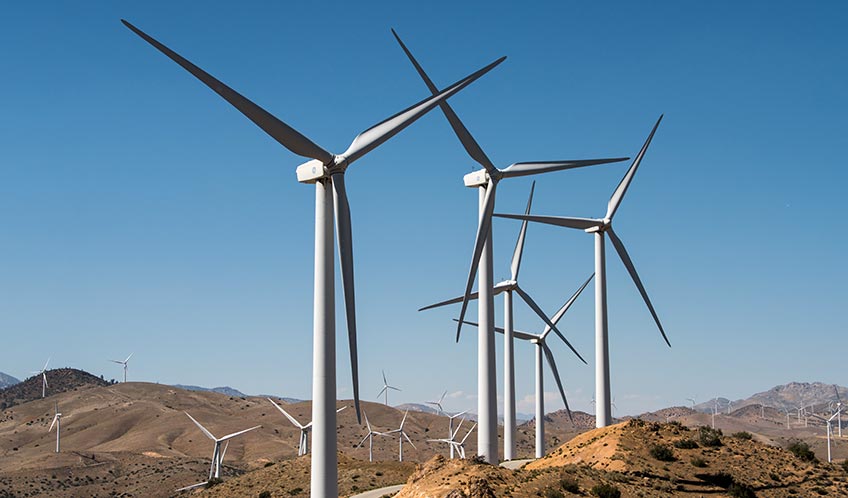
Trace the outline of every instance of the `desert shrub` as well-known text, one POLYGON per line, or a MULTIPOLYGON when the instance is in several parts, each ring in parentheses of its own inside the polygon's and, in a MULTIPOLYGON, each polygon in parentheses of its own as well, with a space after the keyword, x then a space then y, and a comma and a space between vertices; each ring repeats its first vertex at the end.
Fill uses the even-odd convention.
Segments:
POLYGON ((565 498, 565 495, 560 490, 553 488, 547 488, 544 493, 544 497, 547 498, 565 498))
POLYGON ((258 498, 272 498, 271 492, 266 490, 259 493, 258 498))
POLYGON ((732 437, 739 439, 746 440, 751 440, 752 438, 752 434, 746 431, 740 431, 742 432, 737 432, 733 434, 732 433, 732 437))
POLYGON ((673 421, 668 421, 667 425, 673 428, 675 428, 679 430, 687 430, 680 421, 675 420, 673 421))
POLYGON ((611 484, 606 483, 596 485, 591 489, 591 493, 595 496, 599 498, 620 498, 621 494, 620 490, 615 486, 611 484))
POLYGON ((220 478, 217 478, 213 477, 207 482, 205 487, 208 489, 222 483, 224 481, 220 478))
POLYGON ((560 485, 563 490, 572 493, 579 493, 580 490, 579 483, 574 477, 568 476, 563 476, 560 481, 560 485))
POLYGON ((693 457, 690 462, 694 467, 701 468, 707 467, 707 463, 705 459, 700 457, 693 457))
POLYGON ((703 481, 716 486, 726 489, 728 489, 735 481, 732 475, 724 472, 720 472, 713 474, 697 474, 694 476, 703 481))
POLYGON ((722 445, 720 437, 724 434, 720 429, 714 429, 708 426, 701 426, 699 429, 699 440, 700 444, 706 447, 717 447, 722 445))
POLYGON ((476 455, 469 459, 470 463, 477 464, 487 464, 488 466, 488 462, 486 461, 484 456, 480 455, 476 455))
POLYGON ((376 471, 375 474, 375 476, 379 476, 378 477, 383 475, 383 472, 381 471, 376 471))
POLYGON ((686 439, 682 439, 674 442, 673 444, 675 448, 684 449, 693 449, 698 448, 698 443, 691 439, 687 438, 686 439))
POLYGON ((755 494, 753 488, 746 484, 734 481, 735 482, 731 483, 727 490, 728 495, 733 498, 755 498, 755 494))
POLYGON ((816 462, 817 459, 814 453, 806 442, 800 441, 795 441, 789 445, 788 450, 801 460, 807 462, 816 462))
POLYGON ((288 493, 292 496, 294 496, 302 493, 303 491, 303 489, 299 487, 297 487, 288 491, 288 493))
POLYGON ((269 467, 274 465, 274 463, 272 462, 266 462, 264 465, 265 468, 269 467))
POLYGON ((656 444, 658 445, 653 445, 650 449, 651 456, 658 460, 667 462, 676 460, 673 453, 672 449, 667 446, 656 444))
POLYGON ((841 466, 846 473, 848 473, 848 459, 845 459, 841 464, 841 466))

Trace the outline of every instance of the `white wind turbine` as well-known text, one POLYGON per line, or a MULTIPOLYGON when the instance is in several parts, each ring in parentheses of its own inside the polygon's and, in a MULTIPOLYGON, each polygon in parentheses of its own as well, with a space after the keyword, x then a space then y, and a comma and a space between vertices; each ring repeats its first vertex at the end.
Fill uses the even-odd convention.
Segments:
MULTIPOLYGON (((466 459, 466 455, 464 445, 469 436, 477 426, 476 422, 469 430, 466 434, 461 441, 452 441, 451 445, 459 454, 461 459, 466 459)), ((456 432, 459 433, 459 427, 456 432)))
POLYGON ((126 383, 127 381, 127 377, 128 363, 130 359, 133 355, 135 353, 131 353, 126 359, 122 361, 118 360, 108 360, 110 361, 119 364, 123 365, 123 382, 126 383))
MULTIPOLYGON (((497 440, 496 373, 495 367, 492 244, 491 220, 494 210, 497 184, 503 179, 622 161, 627 158, 531 162, 515 163, 503 169, 497 169, 449 105, 444 101, 439 104, 454 132, 471 158, 484 168, 464 176, 464 183, 467 187, 478 188, 478 225, 469 273, 458 319, 456 338, 458 342, 473 284, 479 269, 478 290, 479 294, 478 311, 478 415, 478 454, 490 463, 496 463, 498 458, 497 440)), ((507 372, 505 385, 514 392, 514 371, 508 367, 514 364, 512 357, 512 326, 510 313, 504 340, 506 345, 507 372)), ((394 31, 395 37, 432 94, 437 95, 438 89, 394 31)), ((514 405, 505 412, 505 419, 510 419, 514 430, 514 405)), ((530 305, 543 320, 547 321, 547 316, 536 306, 530 305)), ((505 309, 511 310, 511 302, 507 302, 505 309)), ((513 397, 505 395, 505 400, 513 397)), ((523 298, 529 297, 519 293, 523 298)))
POLYGON ((834 387, 837 399, 836 406, 837 408, 836 413, 836 417, 838 429, 838 436, 842 439, 842 433, 841 414, 843 403, 842 405, 840 394, 839 396, 838 388, 835 384, 834 387))
POLYGON ((414 449, 417 449, 414 444, 411 440, 408 435, 403 429, 406 420, 408 415, 408 409, 405 413, 400 425, 399 428, 381 433, 378 435, 388 436, 390 437, 394 434, 398 434, 399 444, 399 461, 403 462, 403 444, 404 438, 412 445, 414 449))
MULTIPOLYGON (((547 324, 540 335, 514 330, 515 338, 528 341, 536 346, 535 357, 535 391, 536 411, 535 415, 536 427, 536 458, 542 458, 545 452, 544 429, 544 388, 543 355, 547 361, 555 379, 570 420, 573 424, 573 419, 553 354, 546 343, 546 338, 554 328, 547 324)), ((589 283, 594 275, 591 275, 580 287, 549 320, 554 326, 562 318, 589 283)), ((496 327, 495 330, 500 333, 504 332, 504 328, 496 327)), ((465 323, 471 325, 477 325, 476 323, 466 321, 465 323)), ((560 338, 568 344, 564 337, 560 333, 560 338)))
POLYGON ((363 414, 368 432, 366 436, 362 440, 356 447, 358 448, 362 446, 366 440, 368 440, 369 446, 369 462, 373 462, 373 436, 378 435, 386 435, 386 434, 373 430, 368 420, 367 415, 363 409, 363 414))
POLYGON ((437 401, 427 401, 424 403, 434 406, 438 409, 438 414, 443 414, 444 412, 441 403, 447 395, 447 391, 443 391, 445 392, 439 397, 437 401))
POLYGON ((828 462, 832 462, 831 441, 833 433, 831 424, 838 414, 834 413, 828 419, 818 415, 814 414, 810 415, 826 423, 827 448, 828 462))
POLYGON ((61 419, 62 415, 58 409, 58 403, 56 403, 55 411, 55 415, 47 432, 51 432, 55 424, 57 430, 56 439, 56 447, 55 452, 58 453, 60 452, 60 443, 61 423, 61 419))
MULTIPOLYGON (((555 324, 549 319, 530 295, 519 286, 518 279, 528 223, 524 221, 521 226, 511 262, 511 278, 507 280, 494 285, 492 292, 493 296, 503 293, 504 297, 504 433, 504 460, 508 461, 514 459, 515 444, 514 440, 516 428, 515 405, 515 376, 513 342, 514 344, 513 291, 535 312, 550 326, 555 324)), ((420 311, 457 303, 464 302, 464 295, 421 308, 420 311)), ((533 193, 535 186, 535 180, 532 185, 526 208, 525 214, 529 214, 532 205, 533 193)), ((576 350, 554 326, 553 329, 582 361, 586 363, 576 350)), ((467 298, 472 300, 477 299, 479 293, 472 293, 467 298)))
POLYGON ((204 434, 215 443, 213 453, 209 479, 220 477, 220 470, 228 445, 229 440, 235 437, 262 427, 261 425, 256 426, 221 437, 217 438, 208 430, 190 415, 186 412, 184 412, 204 434), (221 444, 226 442, 222 452, 221 444))
POLYGON ((602 219, 524 215, 497 214, 493 216, 538 222, 586 231, 594 234, 595 244, 595 301, 596 311, 595 315, 596 395, 597 402, 596 413, 596 427, 603 427, 612 424, 610 392, 609 355, 607 316, 605 248, 605 234, 608 234, 613 245, 639 291, 666 343, 670 344, 658 317, 632 262, 622 242, 612 229, 612 220, 662 119, 661 115, 637 156, 609 200, 607 212, 602 219))
POLYGON ((448 87, 440 93, 419 102, 359 134, 343 154, 334 154, 324 149, 259 106, 127 22, 122 20, 126 26, 216 92, 269 135, 293 153, 313 159, 297 168, 298 182, 316 185, 313 335, 313 456, 311 460, 311 497, 337 496, 337 450, 335 413, 334 409, 336 396, 334 271, 332 237, 335 223, 339 253, 348 329, 348 337, 354 400, 358 422, 360 417, 356 334, 354 276, 351 220, 344 179, 345 172, 351 164, 407 127, 445 99, 453 95, 502 62, 502 58, 448 87))
POLYGON ((50 359, 49 357, 44 366, 41 370, 37 371, 33 371, 31 374, 40 375, 42 379, 42 398, 46 397, 46 391, 48 384, 46 376, 46 372, 50 359))
POLYGON ((378 394, 377 397, 384 394, 385 396, 385 406, 389 406, 388 401, 388 390, 402 391, 398 388, 388 384, 386 379, 385 372, 381 370, 383 381, 383 387, 378 394))
MULTIPOLYGON (((448 415, 449 423, 449 437, 452 438, 455 432, 453 428, 453 423, 455 418, 465 415, 469 411, 467 410, 460 412, 453 415, 448 415)), ((452 460, 455 456, 455 449, 453 445, 450 445, 450 457, 452 460)), ((461 426, 461 424, 463 419, 459 422, 461 426)))
POLYGON ((686 398, 686 400, 691 402, 692 406, 692 410, 694 411, 695 409, 695 400, 692 398, 686 398))
MULTIPOLYGON (((304 425, 300 424, 296 419, 270 398, 266 398, 270 402, 296 427, 300 430, 300 438, 298 446, 298 456, 306 455, 308 452, 309 443, 308 438, 308 434, 313 425, 311 421, 304 425)), ((336 414, 348 407, 344 406, 336 410, 336 414)))
POLYGON ((435 442, 446 443, 450 450, 450 458, 453 459, 455 458, 455 448, 454 444, 457 440, 455 438, 461 427, 465 419, 463 417, 455 431, 451 426, 448 438, 434 439, 428 439, 428 442, 435 442))

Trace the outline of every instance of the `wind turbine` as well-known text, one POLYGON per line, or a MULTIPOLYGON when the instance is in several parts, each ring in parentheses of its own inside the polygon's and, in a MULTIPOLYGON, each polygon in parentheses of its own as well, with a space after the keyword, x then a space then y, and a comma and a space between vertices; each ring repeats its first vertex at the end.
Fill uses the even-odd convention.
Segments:
POLYGON ((313 159, 297 167, 298 182, 315 185, 315 251, 313 333, 313 453, 311 461, 311 497, 337 496, 338 492, 336 424, 334 407, 336 396, 334 271, 332 237, 335 225, 337 237, 346 311, 353 391, 357 420, 361 422, 359 397, 352 234, 349 205, 344 180, 345 172, 351 164, 407 127, 445 99, 455 94, 502 62, 503 57, 440 92, 417 103, 359 134, 343 154, 332 154, 260 107, 126 21, 121 20, 127 27, 212 89, 278 142, 293 153, 313 159))
POLYGON ((108 360, 110 361, 119 364, 123 365, 123 382, 125 383, 127 382, 127 378, 128 362, 133 355, 135 353, 131 353, 126 359, 122 361, 118 360, 108 360))
POLYGON ((381 370, 384 383, 382 388, 378 394, 377 397, 385 393, 385 406, 389 406, 388 403, 388 391, 391 390, 402 391, 398 388, 393 386, 388 385, 384 371, 381 370))
POLYGON ((695 409, 695 400, 692 398, 686 398, 686 400, 691 402, 692 406, 692 410, 694 411, 695 409))
POLYGON ((373 455, 372 451, 373 447, 373 435, 386 435, 383 433, 379 432, 372 429, 368 420, 367 415, 363 410, 364 417, 368 431, 368 433, 356 447, 358 448, 362 446, 367 439, 369 443, 369 462, 373 462, 373 455))
MULTIPOLYGON (((459 454, 461 459, 466 459, 466 455, 464 445, 469 436, 477 426, 476 422, 469 430, 461 441, 457 442, 455 441, 451 444, 456 450, 459 454)), ((459 432, 459 428, 458 428, 456 432, 459 432)))
POLYGON ((437 442, 446 443, 450 450, 450 458, 453 459, 455 458, 455 448, 454 444, 457 440, 455 438, 461 427, 465 419, 463 418, 455 431, 451 427, 448 438, 434 439, 429 439, 428 442, 437 442))
POLYGON ((62 415, 58 409, 58 403, 56 403, 55 415, 47 432, 51 432, 55 424, 57 430, 56 439, 56 448, 55 452, 58 453, 60 452, 60 441, 61 423, 61 419, 62 415))
POLYGON ((407 434, 403 429, 406 420, 408 415, 408 409, 404 416, 398 429, 391 430, 380 434, 380 435, 389 436, 389 437, 393 434, 398 434, 399 444, 399 461, 402 462, 403 460, 403 440, 405 439, 412 445, 414 449, 417 449, 407 434))
MULTIPOLYGON (((448 415, 449 423, 449 437, 453 437, 454 433, 453 424, 454 419, 461 416, 465 415, 469 411, 467 410, 460 412, 453 415, 448 415)), ((455 449, 453 445, 450 445, 450 458, 453 459, 455 455, 454 452, 455 449)), ((463 419, 461 419, 460 424, 461 425, 463 419)), ((457 431, 459 427, 458 425, 457 431)))
POLYGON ((44 366, 41 370, 31 372, 42 377, 42 398, 46 397, 46 389, 48 386, 46 375, 46 372, 50 359, 49 357, 44 366))
POLYGON ((607 316, 605 246, 605 234, 608 234, 613 245, 639 291, 666 343, 670 344, 653 306, 630 258, 622 242, 612 229, 612 220, 633 178, 662 119, 661 115, 637 156, 609 200, 607 212, 602 219, 524 215, 496 214, 495 216, 514 219, 526 220, 582 230, 594 234, 595 246, 595 273, 597 277, 595 285, 595 313, 596 397, 597 401, 596 416, 596 427, 603 427, 612 424, 610 393, 609 353, 607 316))
POLYGON ((842 404, 838 389, 836 385, 834 385, 837 400, 836 407, 837 405, 836 417, 837 415, 838 436, 842 439, 842 431, 841 416, 842 404))
POLYGON ((235 437, 262 427, 261 425, 256 426, 221 437, 217 438, 208 430, 190 415, 186 412, 184 412, 204 434, 210 439, 214 441, 214 447, 210 472, 209 479, 220 477, 220 473, 221 465, 227 449, 229 440, 235 437), (226 441, 222 452, 220 445, 226 441))
MULTIPOLYGON (((515 447, 514 439, 516 428, 515 405, 515 394, 514 351, 513 291, 532 309, 558 334, 578 357, 582 361, 586 363, 576 350, 564 337, 529 294, 518 285, 518 278, 526 235, 527 225, 526 220, 521 226, 511 262, 511 279, 495 284, 492 290, 493 296, 503 293, 504 297, 504 432, 504 460, 513 460, 515 447)), ((418 311, 421 311, 456 303, 462 303, 466 296, 460 296, 422 308, 418 311)), ((533 193, 535 186, 535 180, 531 187, 525 214, 529 214, 532 203, 533 193)), ((472 293, 467 299, 477 299, 479 293, 472 293)))
MULTIPOLYGON (((515 163, 503 169, 497 169, 449 105, 444 101, 439 104, 450 125, 470 157, 484 168, 464 176, 463 181, 467 187, 478 188, 478 225, 469 273, 457 323, 456 341, 458 342, 473 284, 479 268, 478 291, 478 321, 480 325, 478 329, 478 455, 483 456, 488 463, 496 463, 498 458, 497 437, 496 376, 494 338, 494 320, 492 244, 491 220, 494 210, 497 184, 503 179, 622 161, 628 158, 532 162, 515 163)), ((508 317, 504 342, 508 345, 504 354, 507 359, 505 386, 514 393, 514 362, 512 358, 512 327, 511 312, 507 311, 508 317)), ((437 95, 438 89, 393 29, 395 37, 431 93, 437 95)), ((512 426, 506 433, 514 432, 514 406, 505 407, 505 421, 512 426)), ((547 323, 547 316, 533 303, 531 307, 547 323)), ((509 446, 505 446, 505 456, 514 451, 509 446)), ((505 310, 511 310, 511 301, 505 304, 505 310)), ((513 273, 517 274, 518 266, 514 261, 513 273)), ((524 293, 519 292, 520 296, 531 302, 524 293)), ((515 396, 505 395, 505 401, 515 396)))
POLYGON ((438 408, 438 413, 443 415, 444 411, 441 404, 447 394, 447 391, 443 391, 445 392, 439 397, 437 401, 428 401, 424 403, 434 406, 438 408))
MULTIPOLYGON (((296 427, 301 430, 298 448, 298 456, 306 455, 308 452, 308 434, 312 427, 312 423, 311 421, 305 425, 300 424, 296 419, 270 398, 266 398, 296 427)), ((348 407, 344 406, 336 410, 336 414, 348 407)))
MULTIPOLYGON (((515 338, 528 341, 536 346, 535 356, 536 372, 535 382, 536 390, 535 394, 536 398, 536 458, 542 458, 545 452, 544 429, 544 381, 542 356, 544 354, 553 374, 570 420, 573 424, 572 416, 553 355, 546 343, 546 338, 553 329, 550 325, 546 325, 541 334, 537 335, 519 331, 514 331, 515 338)), ((591 275, 565 303, 550 320, 555 325, 561 319, 586 287, 595 275, 591 275)), ((504 328, 496 327, 495 330, 500 333, 504 332, 504 328)), ((466 321, 465 323, 471 325, 477 325, 476 323, 466 321)), ((565 341, 564 337, 560 335, 561 340, 565 341)))
POLYGON ((832 462, 831 441, 833 433, 831 424, 838 414, 834 413, 829 418, 825 419, 824 417, 814 414, 810 415, 826 423, 827 450, 828 460, 829 463, 832 462))

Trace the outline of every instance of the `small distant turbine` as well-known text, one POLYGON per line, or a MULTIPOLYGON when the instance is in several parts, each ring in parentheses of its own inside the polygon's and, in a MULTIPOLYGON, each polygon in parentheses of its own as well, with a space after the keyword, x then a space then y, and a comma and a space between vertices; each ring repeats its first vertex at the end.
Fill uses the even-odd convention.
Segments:
POLYGON ((837 400, 836 405, 837 409, 836 412, 838 431, 838 436, 842 439, 842 434, 841 413, 843 405, 841 401, 841 398, 839 394, 837 386, 834 385, 837 400))
POLYGON ((691 402, 692 406, 692 410, 694 411, 695 409, 695 400, 692 398, 686 398, 686 400, 691 402))
POLYGON ((48 386, 46 375, 46 372, 50 359, 49 357, 44 366, 41 370, 31 372, 42 377, 42 398, 46 397, 46 389, 48 386))
MULTIPOLYGON (((307 454, 309 450, 309 443, 308 434, 312 427, 312 421, 304 425, 300 424, 296 419, 270 398, 266 398, 296 427, 300 430, 300 439, 298 447, 298 456, 302 456, 307 454)), ((344 406, 336 410, 336 414, 348 407, 344 406)))
POLYGON ((58 453, 60 452, 60 443, 61 421, 62 414, 58 410, 58 402, 55 409, 55 415, 47 432, 51 432, 55 424, 57 430, 56 439, 56 447, 55 452, 58 453))
POLYGON ((453 459, 455 458, 455 448, 456 436, 460 429, 465 419, 463 418, 455 431, 452 428, 448 438, 434 439, 429 439, 428 442, 436 442, 445 443, 449 446, 450 450, 450 458, 453 459))
POLYGON ((408 435, 403 429, 406 420, 408 415, 408 409, 404 416, 398 429, 396 429, 382 433, 379 435, 390 436, 394 434, 398 434, 399 444, 399 461, 402 462, 403 460, 403 440, 405 439, 412 445, 414 449, 417 449, 414 444, 411 440, 408 435))
POLYGON ((260 425, 224 436, 220 438, 216 438, 212 433, 186 412, 184 412, 204 434, 210 439, 214 441, 214 447, 210 472, 209 479, 220 477, 220 470, 228 445, 228 441, 235 437, 262 427, 260 425), (220 445, 226 441, 222 452, 220 445))
MULTIPOLYGON (((449 437, 452 438, 454 433, 453 424, 454 419, 464 415, 469 412, 467 410, 448 416, 449 420, 449 437)), ((452 459, 455 457, 454 452, 454 447, 452 444, 450 447, 450 458, 452 459)), ((462 422, 461 420, 460 426, 462 422)))
POLYGON ((388 392, 391 388, 391 390, 402 391, 399 388, 388 385, 384 371, 382 371, 382 375, 384 383, 382 390, 378 393, 378 397, 385 393, 385 406, 389 406, 388 401, 388 392))
POLYGON ((126 359, 122 361, 118 360, 108 360, 114 363, 121 364, 123 367, 123 382, 125 383, 127 382, 127 378, 128 362, 133 355, 135 353, 131 353, 126 359))
POLYGON ((367 417, 367 413, 363 410, 363 414, 368 432, 367 434, 356 447, 358 448, 362 446, 367 439, 369 443, 369 462, 373 462, 373 436, 378 435, 384 435, 386 434, 373 430, 367 417))
POLYGON ((441 396, 437 401, 428 401, 424 403, 434 406, 438 408, 438 412, 439 414, 443 414, 444 412, 443 408, 441 404, 447 394, 447 391, 444 391, 444 392, 441 396))
MULTIPOLYGON (((466 455, 464 445, 469 436, 477 426, 476 422, 469 430, 461 441, 457 442, 455 441, 451 444, 456 450, 459 454, 461 459, 466 459, 466 455)), ((460 432, 458 428, 456 432, 460 432)))

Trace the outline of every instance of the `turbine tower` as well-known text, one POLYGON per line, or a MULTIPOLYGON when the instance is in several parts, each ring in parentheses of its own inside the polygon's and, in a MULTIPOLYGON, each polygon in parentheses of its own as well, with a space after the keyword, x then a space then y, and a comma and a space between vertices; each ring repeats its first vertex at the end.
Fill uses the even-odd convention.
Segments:
MULTIPOLYGON (((528 223, 524 221, 521 226, 511 262, 511 278, 495 285, 492 290, 493 296, 503 293, 504 297, 504 424, 504 460, 508 461, 514 459, 515 445, 514 439, 516 428, 515 405, 515 377, 513 344, 514 340, 513 301, 513 293, 515 293, 560 336, 582 362, 586 363, 573 346, 568 342, 529 294, 519 286, 518 279, 528 223)), ((464 295, 421 308, 420 311, 457 303, 463 302, 464 295)), ((531 187, 525 214, 529 214, 532 203, 535 180, 531 187)), ((477 299, 479 293, 472 293, 468 299, 477 299)))
POLYGON ((127 378, 128 362, 133 355, 135 353, 131 353, 126 359, 122 361, 118 360, 108 360, 110 361, 119 364, 123 365, 123 382, 125 383, 127 382, 127 378))
MULTIPOLYGON (((547 337, 553 329, 550 325, 546 325, 542 333, 537 335, 517 330, 513 331, 515 338, 528 341, 536 346, 535 355, 535 389, 536 411, 535 415, 536 425, 536 443, 535 458, 543 458, 545 453, 544 426, 544 389, 543 354, 547 361, 555 379, 570 420, 573 425, 573 419, 553 355, 546 342, 547 337)), ((591 275, 582 285, 564 304, 550 320, 555 325, 566 313, 595 275, 591 275)), ((500 333, 505 333, 504 328, 496 327, 495 330, 500 333)), ((564 337, 557 332, 561 339, 568 344, 564 337)), ((464 322, 470 325, 477 325, 475 322, 464 322)))
POLYGON ((837 407, 836 416, 836 420, 838 428, 838 434, 839 438, 843 438, 842 437, 841 410, 843 405, 841 401, 841 398, 838 391, 838 386, 834 385, 837 401, 836 405, 837 407))
POLYGON ((47 432, 51 432, 55 424, 56 427, 56 447, 55 452, 58 453, 60 452, 60 443, 61 423, 61 419, 62 415, 58 409, 58 403, 56 403, 55 410, 55 415, 47 432))
POLYGON ((373 462, 373 436, 376 435, 386 435, 386 434, 373 430, 368 420, 367 415, 363 409, 363 414, 368 432, 367 434, 356 447, 358 448, 362 446, 367 439, 369 443, 369 462, 373 462))
POLYGON ((46 391, 48 384, 46 376, 46 372, 50 359, 49 357, 44 366, 41 370, 37 371, 33 371, 31 374, 40 375, 42 379, 42 398, 46 397, 46 391))
POLYGON ((605 216, 601 219, 524 215, 495 214, 495 216, 543 223, 581 230, 594 234, 595 244, 595 304, 596 308, 595 319, 596 389, 596 427, 605 427, 612 423, 610 392, 609 348, 608 341, 605 248, 605 235, 608 235, 614 247, 639 291, 666 343, 670 344, 653 306, 630 258, 622 242, 612 229, 612 220, 662 119, 661 115, 640 151, 611 197, 605 216))
POLYGON ((215 443, 213 453, 209 479, 216 478, 220 478, 220 470, 228 445, 228 441, 235 437, 262 427, 260 425, 224 436, 220 438, 216 438, 212 433, 186 412, 184 412, 204 434, 215 443), (222 452, 220 445, 226 441, 222 452))
MULTIPOLYGON (((296 427, 300 430, 300 438, 298 448, 298 456, 306 455, 308 452, 308 434, 312 427, 312 423, 311 421, 305 425, 300 424, 296 419, 270 398, 266 398, 296 427)), ((336 410, 336 414, 348 407, 344 406, 336 410)))
MULTIPOLYGON (((504 169, 496 168, 450 106, 444 100, 439 105, 455 133, 470 157, 484 168, 464 176, 466 187, 478 188, 478 225, 469 273, 458 320, 456 338, 458 342, 473 284, 479 268, 478 336, 478 454, 489 463, 498 463, 497 437, 496 376, 494 337, 494 320, 492 246, 491 218, 494 210, 496 185, 502 179, 622 161, 627 158, 531 162, 515 163, 504 169)), ((437 95, 438 89, 396 33, 392 30, 398 42, 433 95, 437 95)), ((506 332, 504 341, 510 344, 505 355, 512 354, 512 333, 506 332)), ((514 372, 510 372, 506 382, 514 392, 514 372)), ((504 415, 514 420, 514 409, 510 407, 512 413, 504 415)), ((515 363, 510 357, 506 365, 515 363)), ((537 312, 546 320, 544 313, 537 312)), ((511 322, 506 327, 511 330, 511 322)), ((511 430, 514 434, 514 421, 511 430)))
POLYGON ((335 410, 336 390, 334 272, 332 238, 335 225, 336 230, 347 321, 353 391, 357 420, 361 423, 359 397, 352 234, 350 213, 344 178, 345 172, 350 165, 407 127, 445 99, 455 94, 502 62, 503 57, 440 92, 417 103, 357 135, 344 154, 332 154, 296 130, 129 23, 121 20, 127 27, 212 89, 283 146, 295 154, 313 159, 297 168, 298 182, 315 185, 315 252, 313 330, 313 453, 311 461, 311 497, 337 496, 337 450, 335 410))
POLYGON ((403 429, 406 420, 408 415, 408 409, 405 413, 400 425, 398 429, 396 429, 382 433, 379 435, 390 436, 393 434, 398 434, 399 444, 399 462, 403 462, 403 440, 405 439, 412 445, 414 449, 417 449, 407 434, 403 429))
POLYGON ((388 401, 388 391, 391 390, 402 391, 398 388, 393 386, 388 385, 384 371, 380 371, 382 372, 383 383, 384 381, 383 387, 378 394, 377 397, 384 394, 385 396, 385 406, 389 406, 388 401))

